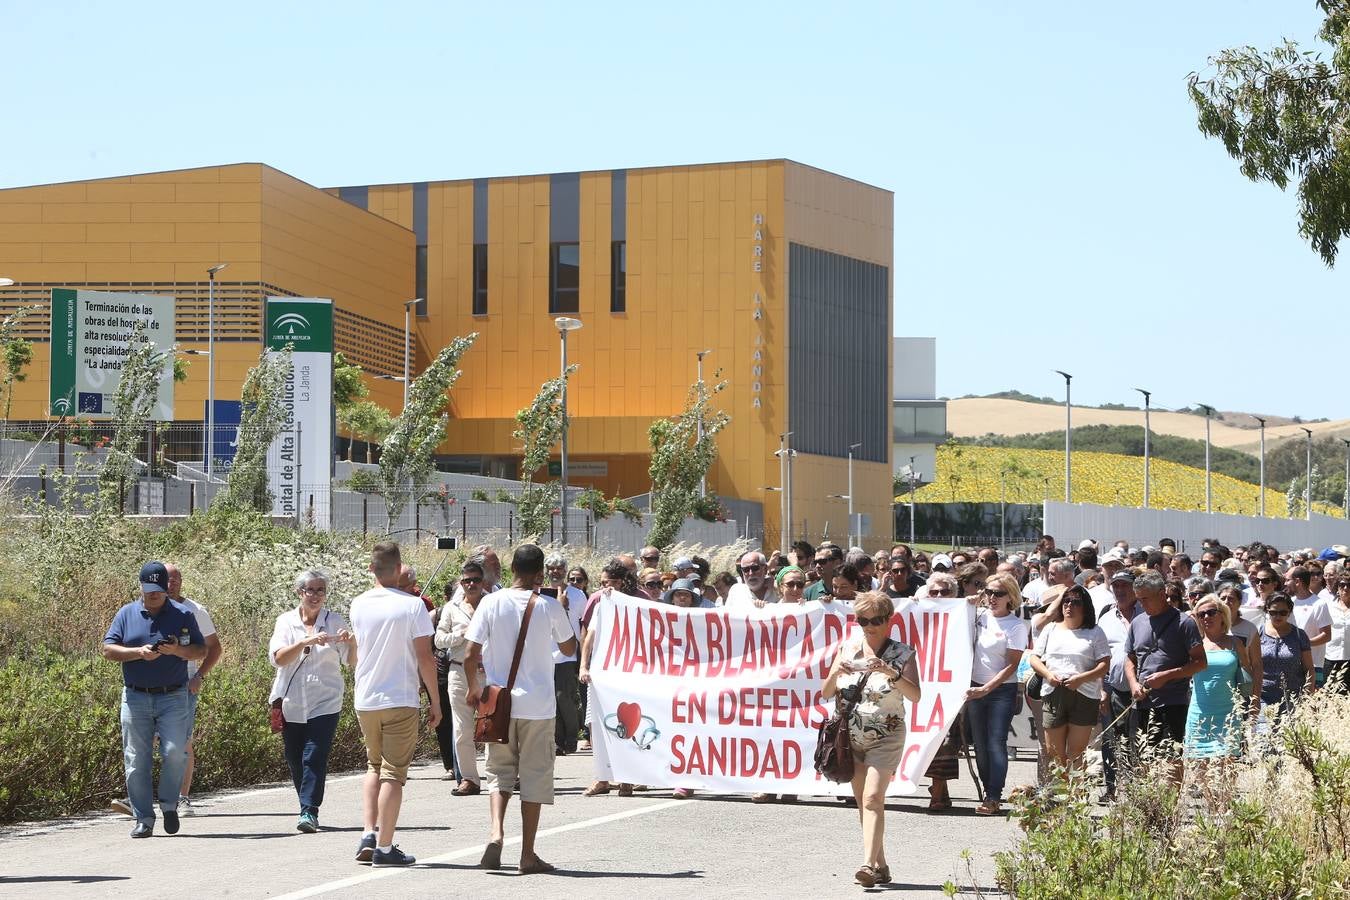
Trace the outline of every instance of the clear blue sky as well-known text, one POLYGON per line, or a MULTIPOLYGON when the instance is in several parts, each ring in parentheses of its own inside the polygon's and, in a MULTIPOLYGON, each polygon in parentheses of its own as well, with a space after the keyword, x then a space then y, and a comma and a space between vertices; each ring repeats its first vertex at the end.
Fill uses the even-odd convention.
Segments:
POLYGON ((1199 136, 1183 78, 1221 48, 1249 43, 1265 49, 1284 36, 1310 42, 1320 21, 1313 1, 1196 0, 1107 5, 1076 2, 815 4, 688 2, 674 6, 625 3, 133 3, 0 1, 0 186, 53 182, 240 161, 263 161, 316 185, 393 182, 786 156, 891 189, 896 195, 895 299, 897 333, 939 337, 939 393, 952 396, 1009 389, 1062 396, 1057 368, 1075 373, 1075 401, 1134 402, 1133 386, 1149 387, 1162 407, 1206 402, 1222 408, 1338 418, 1350 416, 1337 316, 1350 274, 1350 254, 1331 272, 1296 234, 1295 196, 1244 180, 1218 143, 1199 136))

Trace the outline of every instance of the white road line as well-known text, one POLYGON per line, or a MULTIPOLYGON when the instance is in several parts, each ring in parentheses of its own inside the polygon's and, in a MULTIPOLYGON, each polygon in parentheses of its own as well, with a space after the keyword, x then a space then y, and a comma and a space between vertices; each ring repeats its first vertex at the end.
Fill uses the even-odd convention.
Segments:
MULTIPOLYGON (((362 874, 306 888, 274 898, 272 900, 301 900, 325 893, 416 870, 416 866, 409 868, 384 868, 368 870, 362 874)), ((689 806, 688 802, 683 800, 671 800, 665 802, 541 830, 536 837, 542 838, 557 834, 606 824, 679 806, 689 806)), ((437 864, 482 854, 486 845, 479 844, 446 853, 432 858, 419 860, 419 864, 437 864)), ((504 840, 504 847, 521 843, 520 835, 504 840)))

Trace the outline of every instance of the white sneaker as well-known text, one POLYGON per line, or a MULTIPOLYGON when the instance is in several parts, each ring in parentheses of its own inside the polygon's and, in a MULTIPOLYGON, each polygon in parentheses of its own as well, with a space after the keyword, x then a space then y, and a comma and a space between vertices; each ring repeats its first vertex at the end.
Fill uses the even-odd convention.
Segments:
POLYGON ((129 817, 134 815, 128 799, 126 798, 118 798, 110 801, 110 808, 115 812, 129 817))
POLYGON ((177 812, 180 817, 192 817, 197 815, 195 808, 188 797, 180 795, 177 812))

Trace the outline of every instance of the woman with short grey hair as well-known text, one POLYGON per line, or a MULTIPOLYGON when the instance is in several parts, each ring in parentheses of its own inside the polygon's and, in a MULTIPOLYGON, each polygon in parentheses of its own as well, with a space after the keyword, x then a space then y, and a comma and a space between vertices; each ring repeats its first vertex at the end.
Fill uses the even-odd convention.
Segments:
POLYGON ((323 800, 329 754, 343 703, 345 681, 340 667, 356 667, 356 643, 342 615, 326 608, 328 577, 322 572, 311 568, 297 575, 293 583, 299 606, 278 616, 269 645, 269 660, 276 670, 269 701, 282 718, 280 724, 286 761, 299 799, 300 813, 295 829, 304 833, 318 832, 318 812, 323 800))

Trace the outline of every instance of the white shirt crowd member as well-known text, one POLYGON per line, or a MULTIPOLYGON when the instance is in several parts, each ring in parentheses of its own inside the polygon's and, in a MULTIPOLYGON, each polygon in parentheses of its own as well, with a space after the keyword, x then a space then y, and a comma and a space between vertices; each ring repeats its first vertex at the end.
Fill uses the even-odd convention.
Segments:
MULTIPOLYGON (((552 650, 552 658, 555 665, 578 660, 580 651, 580 638, 582 631, 581 621, 588 599, 585 594, 575 587, 568 585, 566 589, 567 605, 565 615, 570 627, 569 637, 575 637, 578 642, 578 647, 576 652, 570 656, 563 654, 555 643, 552 650)), ((561 609, 563 603, 559 600, 557 604, 561 609)))
POLYGON ((355 674, 354 707, 359 710, 375 710, 406 707, 416 708, 420 706, 418 661, 411 644, 414 639, 433 636, 434 631, 429 614, 421 598, 388 587, 378 586, 353 599, 350 610, 352 629, 357 637, 358 659, 355 674))
MULTIPOLYGON (((557 644, 573 638, 572 626, 557 599, 539 595, 530 623, 512 693, 511 718, 539 720, 555 718, 556 713, 553 652, 557 644)), ((507 685, 518 631, 532 592, 505 587, 482 599, 466 635, 467 640, 481 645, 483 665, 488 683, 500 686, 507 685), (511 640, 493 639, 494 633, 510 635, 511 640)))
MULTIPOLYGON (((321 716, 340 713, 346 684, 341 668, 349 663, 352 643, 313 644, 307 653, 302 653, 290 664, 277 669, 268 702, 283 697, 282 714, 288 722, 305 722, 321 716)), ((308 633, 298 610, 292 609, 278 617, 269 645, 269 655, 274 662, 278 651, 294 645, 306 637, 308 633)), ((315 630, 335 637, 349 626, 340 614, 324 608, 315 623, 315 630)))

